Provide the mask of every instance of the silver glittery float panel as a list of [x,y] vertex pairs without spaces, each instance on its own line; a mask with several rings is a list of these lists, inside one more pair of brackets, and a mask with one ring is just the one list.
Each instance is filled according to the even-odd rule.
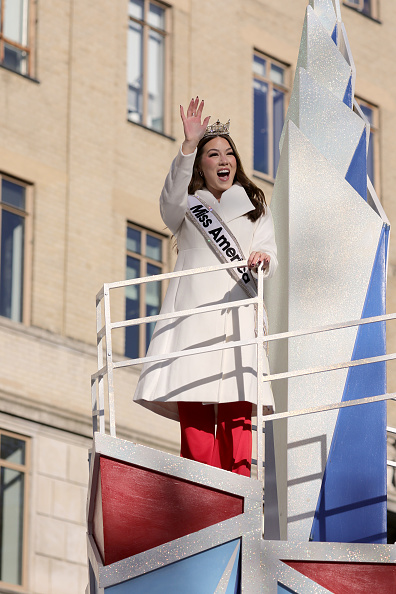
[[326,31],[331,35],[337,22],[337,18],[334,6],[332,0],[310,0],[309,4],[317,15]]
[[[260,581],[261,530],[262,486],[260,482],[219,469],[158,451],[141,445],[95,432],[93,443],[87,507],[88,529],[88,555],[98,584],[102,588],[121,583],[232,540],[242,537],[242,586],[246,592],[262,592]],[[132,464],[177,478],[235,495],[244,497],[244,510],[243,514],[128,558],[107,566],[103,565],[92,536],[92,524],[100,454],[124,462]]]
[[[382,227],[382,220],[351,187],[341,175],[292,122],[288,122],[272,203],[277,235],[280,246],[279,278],[269,286],[268,304],[270,311],[271,333],[285,330],[285,305],[287,308],[287,324],[289,331],[360,318]],[[322,414],[314,415],[288,420],[288,475],[287,538],[293,540],[308,540],[320,489],[322,477],[338,413],[333,411]],[[351,360],[357,328],[343,330],[290,340],[287,357],[283,359],[283,369],[301,369]],[[341,401],[347,370],[337,371],[288,380],[287,397],[289,410]],[[282,292],[282,302],[274,307],[277,292],[282,284],[286,294]],[[284,385],[280,390],[280,400],[285,400]],[[278,389],[275,381],[274,388],[276,398]]]
[[356,149],[365,127],[365,122],[346,105],[338,99],[325,87],[321,85],[301,67],[298,73],[300,94],[297,101],[298,107],[296,114],[290,113],[290,119],[307,137],[311,142],[337,169],[345,177]]
[[[360,318],[382,225],[378,198],[374,194],[368,205],[349,185],[344,179],[366,122],[343,103],[344,97],[353,91],[356,72],[341,14],[339,0],[311,0],[306,12],[292,96],[280,144],[281,156],[271,205],[276,225],[280,267],[276,277],[267,284],[266,296],[272,333],[356,318]],[[281,537],[307,540],[338,412],[290,420],[287,431],[285,422],[275,423],[276,470]],[[357,328],[289,341],[288,347],[281,343],[271,345],[270,356],[272,373],[289,369],[303,368],[350,360],[357,332]],[[330,373],[274,383],[278,412],[341,400],[347,374],[346,369]],[[284,452],[287,433],[288,453]],[[287,527],[282,517],[287,515]]]
[[[382,228],[382,221],[363,199],[310,143],[297,128],[289,124],[289,201],[290,205],[289,254],[293,254],[293,264],[289,262],[289,328],[294,329],[360,318],[363,308]],[[289,473],[288,535],[291,540],[308,539],[321,484],[321,478],[334,430],[337,412],[289,420]],[[290,344],[289,369],[299,369],[351,360],[357,331],[355,328],[296,339]],[[341,370],[291,380],[289,386],[289,410],[341,401],[347,370]],[[316,475],[318,479],[306,480]]]
[[[325,87],[342,102],[353,70],[340,52],[311,6],[307,6],[296,70],[303,68],[320,84]],[[286,120],[291,119],[297,122],[299,103],[299,84],[298,75],[296,75],[288,110]],[[280,148],[282,147],[285,129],[284,128],[280,142]]]
[[333,543],[310,543],[308,547],[306,543],[262,541],[262,563],[266,568],[262,584],[262,592],[276,593],[278,580],[293,591],[306,594],[318,594],[328,591],[285,564],[280,560],[321,561],[347,563],[391,564],[396,562],[396,547],[392,545],[376,545]]

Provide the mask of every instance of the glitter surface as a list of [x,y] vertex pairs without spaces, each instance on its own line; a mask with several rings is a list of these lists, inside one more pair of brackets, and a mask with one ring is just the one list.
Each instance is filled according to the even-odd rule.
[[[237,538],[243,537],[242,556],[242,579],[247,584],[252,584],[252,592],[260,590],[260,549],[262,537],[261,528],[262,486],[258,481],[219,469],[106,435],[95,433],[92,454],[93,463],[90,477],[97,475],[94,467],[98,466],[99,454],[196,483],[244,497],[244,513],[235,517],[129,558],[120,561],[104,567],[92,538],[89,536],[90,561],[100,587],[105,587],[116,584],[206,550]],[[95,480],[90,480],[90,501],[95,499]]]
[[[273,201],[273,212],[278,224],[277,235],[288,232],[289,246],[282,254],[290,258],[286,268],[289,286],[288,305],[289,316],[288,329],[292,330],[360,318],[382,227],[382,221],[366,202],[356,193],[337,170],[321,154],[293,123],[289,122],[278,175],[287,177],[289,221],[277,217],[277,204],[286,197],[279,196],[275,187]],[[337,416],[337,410],[323,414],[289,420],[289,442],[296,445],[289,448],[289,493],[289,539],[308,539],[320,487],[320,479],[323,472]],[[347,329],[293,339],[289,343],[288,370],[301,369],[350,360],[358,328]],[[347,370],[338,371],[290,380],[288,394],[289,410],[341,401]],[[312,454],[305,456],[303,444],[320,442],[325,449],[321,454],[322,469],[311,470],[317,463],[317,451],[312,448]],[[270,312],[272,331],[278,331]],[[314,474],[319,477],[315,480],[307,479]]]
[[299,85],[300,89],[298,121],[293,121],[324,157],[330,161],[345,178],[347,172],[365,126],[361,118],[350,109],[344,103],[339,101],[330,91],[316,82],[302,67],[299,72]]
[[329,34],[333,34],[332,33],[336,24],[336,15],[332,1],[333,0],[310,0],[309,4],[315,12],[315,13],[320,19],[323,26]]
[[[350,77],[354,78],[354,68],[344,28],[340,26],[340,48],[331,40],[332,20],[330,2],[312,1],[307,10],[302,36],[294,87],[281,144],[282,150],[271,204],[277,235],[279,268],[276,277],[267,282],[266,299],[272,333],[301,329],[360,318],[364,304],[383,224],[382,217],[346,182],[345,177],[366,123],[342,102]],[[278,465],[287,466],[287,484],[283,474],[278,478],[279,508],[282,516],[287,516],[287,526],[282,523],[281,532],[291,540],[308,541],[338,413],[338,410],[288,420],[287,434],[288,451],[277,450]],[[357,327],[290,339],[288,344],[271,344],[271,372],[309,368],[351,360],[357,332]],[[323,405],[341,401],[348,370],[340,370],[273,383],[277,412]],[[277,424],[279,435],[286,435],[285,424]],[[327,15],[324,24],[319,18]],[[282,495],[287,487],[287,499]]]
[[[298,117],[299,105],[299,87],[298,74],[299,68],[303,68],[321,85],[325,87],[341,101],[343,100],[352,70],[350,65],[341,54],[312,8],[308,5],[305,19],[296,69],[296,75],[290,100],[286,121],[290,118],[296,122]],[[285,125],[281,136],[280,147],[282,147],[286,129]]]

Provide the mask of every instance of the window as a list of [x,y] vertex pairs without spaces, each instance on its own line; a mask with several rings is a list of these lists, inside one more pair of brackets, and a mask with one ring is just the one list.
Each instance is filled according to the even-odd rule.
[[168,53],[167,49],[168,41],[167,25],[168,19],[168,11],[164,5],[146,0],[129,0],[128,7],[129,24],[128,35],[127,81],[128,87],[127,101],[128,107],[128,119],[162,133],[167,130],[166,113],[166,76]]
[[370,137],[367,158],[367,173],[378,195],[379,193],[379,150],[379,111],[377,107],[363,100],[356,98],[357,103],[370,124]]
[[24,562],[26,554],[25,547],[26,539],[25,535],[26,527],[27,484],[29,455],[29,440],[19,435],[0,430],[0,474],[1,478],[0,487],[0,581],[7,584],[18,585],[24,585]]
[[0,175],[0,244],[1,248],[0,255],[0,315],[16,321],[27,321],[27,312],[25,296],[27,283],[26,274],[27,232],[28,234],[27,221],[28,217],[27,210],[27,204],[29,200],[29,188],[25,185],[10,178]]
[[378,0],[344,0],[344,5],[354,8],[360,12],[375,19],[379,18]]
[[275,178],[280,155],[279,150],[279,142],[284,122],[287,96],[288,89],[286,85],[287,67],[262,54],[255,52],[253,59],[253,85],[254,107],[254,170],[271,178]]
[[31,48],[31,44],[33,32],[31,25],[33,21],[31,13],[31,8],[29,0],[0,0],[0,63],[10,69],[21,74],[30,76],[32,71],[32,61],[33,57]]
[[[164,253],[167,242],[167,237],[129,223],[127,230],[127,251],[126,274],[127,279],[131,279],[165,273]],[[159,313],[162,300],[163,282],[153,282],[145,284],[126,287],[126,319],[130,319],[155,315]],[[144,357],[151,339],[155,324],[156,323],[142,324],[125,328],[125,356],[132,358]]]

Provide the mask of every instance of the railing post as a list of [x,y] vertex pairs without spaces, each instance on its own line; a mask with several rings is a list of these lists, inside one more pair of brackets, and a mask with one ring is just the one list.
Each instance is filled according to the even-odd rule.
[[92,424],[93,434],[98,431],[98,407],[97,388],[96,379],[91,379],[91,392],[92,414]]
[[106,360],[107,364],[108,386],[109,419],[110,427],[110,435],[116,438],[115,412],[114,385],[113,370],[113,359],[112,346],[111,325],[110,302],[110,290],[108,284],[104,284],[104,303],[105,325],[106,347]]
[[[102,309],[101,298],[97,298],[96,311],[97,346],[97,358],[98,370],[103,368],[104,364],[103,347],[103,337],[99,336],[102,326]],[[97,409],[99,417],[99,424],[96,416],[96,430],[103,434],[105,433],[105,424],[104,401],[104,377],[103,375],[97,378],[98,386],[98,394]]]
[[258,292],[257,315],[257,395],[257,479],[263,483],[264,477],[263,461],[264,463],[263,446],[263,392],[264,388],[263,381],[264,366],[263,362],[264,352],[264,329],[263,325],[264,319],[263,313],[264,309],[263,282],[263,271],[262,267],[259,267],[258,272]]

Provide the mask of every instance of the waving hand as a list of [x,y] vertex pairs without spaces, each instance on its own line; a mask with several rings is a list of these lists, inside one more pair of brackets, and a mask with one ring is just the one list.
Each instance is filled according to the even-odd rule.
[[197,95],[196,99],[192,99],[187,109],[187,113],[186,115],[183,106],[180,106],[180,113],[183,124],[185,138],[182,146],[183,154],[187,155],[193,153],[198,143],[203,136],[210,119],[209,115],[201,122],[204,105],[204,101],[199,102],[199,98]]

